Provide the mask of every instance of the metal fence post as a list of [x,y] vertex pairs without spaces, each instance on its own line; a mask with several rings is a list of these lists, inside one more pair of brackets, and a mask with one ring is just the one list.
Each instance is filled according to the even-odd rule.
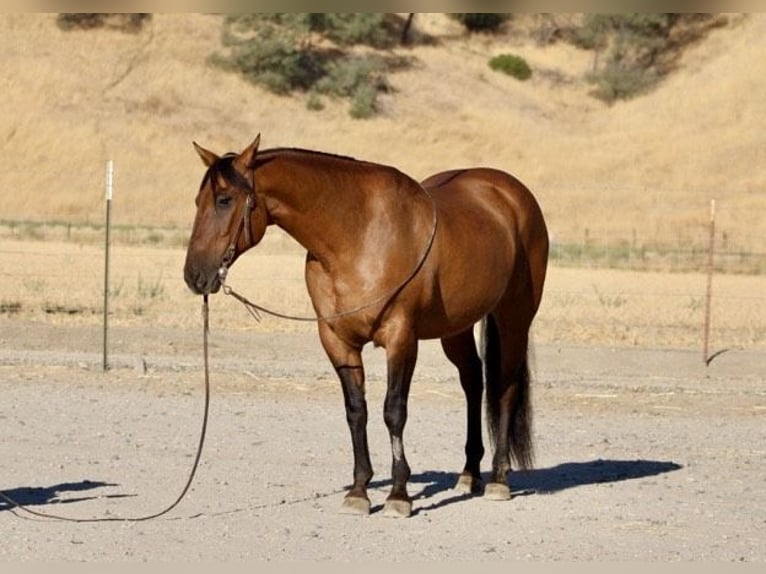
[[108,362],[108,325],[109,303],[109,277],[111,222],[111,207],[113,188],[113,160],[108,160],[106,166],[106,177],[105,198],[106,202],[105,229],[105,260],[104,283],[103,325],[103,370],[107,371],[109,367]]

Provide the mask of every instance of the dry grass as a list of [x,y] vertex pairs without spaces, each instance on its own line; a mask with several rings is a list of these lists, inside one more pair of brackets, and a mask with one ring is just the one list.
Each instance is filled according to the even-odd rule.
[[[613,270],[570,269],[550,267],[544,300],[533,330],[536,342],[609,346],[701,348],[706,279],[703,274],[674,274]],[[70,242],[0,239],[0,318],[5,318],[92,325],[98,330],[103,314],[103,246]],[[110,313],[112,325],[151,325],[196,329],[200,324],[200,299],[189,292],[181,278],[185,252],[183,248],[117,245],[111,249]],[[303,252],[290,238],[273,229],[262,244],[239,260],[232,270],[228,281],[233,287],[255,301],[275,310],[311,317],[312,313],[303,278]],[[729,276],[715,276],[712,339],[713,348],[766,349],[766,276]],[[244,329],[267,332],[286,331],[314,332],[315,325],[265,317],[261,323],[254,322],[244,308],[234,300],[217,294],[212,299],[214,329]]]
[[[590,87],[580,79],[591,64],[591,54],[560,44],[542,47],[519,31],[502,40],[465,36],[441,15],[420,15],[418,25],[436,38],[439,44],[396,50],[417,64],[390,77],[396,94],[384,97],[384,115],[366,122],[349,119],[345,104],[331,104],[321,113],[307,111],[304,100],[273,96],[204,62],[217,47],[221,17],[210,15],[156,14],[144,33],[134,35],[105,30],[63,32],[55,26],[53,14],[13,14],[0,16],[0,45],[4,52],[5,106],[15,111],[0,118],[0,138],[5,150],[0,178],[4,192],[3,218],[19,220],[100,221],[104,162],[111,157],[116,163],[115,219],[119,223],[188,227],[193,215],[193,198],[202,170],[190,144],[194,139],[217,151],[242,147],[259,131],[266,146],[305,146],[396,165],[418,179],[445,168],[481,164],[502,167],[523,179],[540,197],[554,237],[580,237],[584,228],[629,238],[635,229],[642,237],[702,235],[710,197],[719,201],[719,226],[734,244],[761,251],[766,237],[762,121],[766,114],[765,15],[731,16],[729,24],[686,53],[679,71],[649,96],[608,107],[587,95]],[[522,83],[488,69],[488,58],[505,50],[520,54],[535,68],[533,79]]]
[[[104,165],[110,157],[116,164],[113,222],[121,229],[114,255],[113,318],[118,323],[145,321],[182,326],[198,325],[198,301],[188,293],[181,278],[182,242],[194,214],[193,198],[203,170],[190,144],[194,140],[219,151],[241,148],[260,131],[265,146],[299,146],[346,154],[396,166],[418,179],[445,168],[483,164],[503,168],[523,179],[540,198],[554,241],[580,241],[586,228],[595,237],[660,239],[673,245],[681,238],[705,242],[709,199],[718,199],[718,228],[733,246],[763,253],[766,240],[766,151],[762,130],[766,109],[766,15],[736,16],[684,55],[679,71],[650,95],[609,107],[590,97],[582,76],[591,64],[590,54],[559,44],[543,47],[521,32],[501,40],[463,36],[458,26],[439,15],[420,15],[418,25],[436,38],[437,44],[397,50],[416,64],[389,77],[396,93],[383,98],[384,114],[367,122],[349,119],[345,103],[329,103],[322,113],[307,111],[304,99],[276,97],[205,63],[219,43],[219,15],[155,14],[145,33],[135,35],[106,30],[62,32],[47,14],[0,14],[0,46],[4,52],[3,91],[7,113],[1,117],[3,220],[19,222],[12,240],[0,239],[1,266],[0,316],[99,323],[101,314],[103,249],[83,224],[102,222]],[[536,330],[537,340],[606,344],[689,347],[700,345],[704,276],[553,268]],[[230,279],[261,302],[301,313],[310,311],[302,280],[302,255],[276,234],[259,251],[237,263]],[[766,347],[763,276],[716,278],[717,297],[713,325],[715,346]],[[268,321],[256,326],[239,306],[220,297],[215,300],[215,322],[247,329],[313,329],[304,325]],[[520,53],[534,68],[533,78],[523,83],[489,70],[488,58],[502,52]],[[79,224],[57,228],[57,237],[28,224],[39,220]],[[163,247],[127,246],[137,242]]]

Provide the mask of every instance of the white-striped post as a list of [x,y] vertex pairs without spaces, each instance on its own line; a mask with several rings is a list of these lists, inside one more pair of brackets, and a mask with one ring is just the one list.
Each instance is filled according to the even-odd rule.
[[111,223],[111,206],[113,191],[113,160],[108,160],[106,164],[106,174],[105,197],[106,202],[105,227],[105,259],[104,282],[103,326],[103,370],[107,371],[109,367],[108,362],[108,325],[109,303],[109,274]]

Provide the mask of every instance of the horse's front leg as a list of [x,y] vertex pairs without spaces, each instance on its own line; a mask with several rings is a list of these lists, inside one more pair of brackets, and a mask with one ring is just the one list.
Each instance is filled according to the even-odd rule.
[[363,366],[341,366],[337,370],[342,386],[346,411],[346,416],[351,435],[354,459],[353,484],[343,502],[342,511],[354,514],[370,514],[370,501],[367,494],[367,487],[373,475],[373,471],[369,453],[366,427],[368,415],[365,395]]
[[367,493],[367,487],[373,475],[373,471],[370,459],[366,429],[368,416],[365,395],[365,376],[361,356],[361,350],[350,347],[334,335],[324,322],[320,327],[320,339],[339,377],[343,392],[347,420],[351,435],[354,459],[353,484],[345,498],[342,507],[342,512],[357,514],[369,514],[371,505]]
[[388,384],[384,407],[384,420],[389,430],[392,453],[392,489],[384,504],[384,516],[403,517],[411,516],[412,502],[407,492],[407,485],[411,472],[404,453],[403,432],[407,417],[407,404],[411,380],[417,357],[417,341],[409,332],[386,346],[387,354]]

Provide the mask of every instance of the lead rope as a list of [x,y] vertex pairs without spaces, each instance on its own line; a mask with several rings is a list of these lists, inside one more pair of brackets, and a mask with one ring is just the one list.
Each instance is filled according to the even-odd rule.
[[306,316],[296,316],[272,310],[251,301],[244,296],[238,293],[226,283],[229,268],[228,257],[225,257],[218,272],[222,290],[224,294],[232,297],[243,304],[253,318],[257,321],[261,321],[261,312],[282,319],[303,322],[311,322],[330,321],[352,315],[391,299],[401,291],[417,274],[424,265],[433,245],[437,229],[438,219],[436,203],[427,189],[421,187],[422,192],[430,199],[432,206],[432,228],[425,247],[417,263],[407,277],[395,288],[370,302],[351,309],[330,315],[310,317]]
[[182,491],[175,501],[163,510],[149,515],[138,517],[73,518],[54,514],[45,513],[33,510],[26,506],[19,503],[0,490],[0,499],[10,505],[10,511],[19,518],[27,518],[18,511],[37,517],[51,520],[78,523],[111,522],[139,522],[146,521],[160,517],[168,513],[176,507],[186,495],[194,479],[200,461],[204,443],[208,421],[210,396],[209,359],[208,345],[209,331],[209,313],[208,296],[204,294],[202,307],[203,323],[204,380],[205,392],[203,421],[195,459],[189,477]]

